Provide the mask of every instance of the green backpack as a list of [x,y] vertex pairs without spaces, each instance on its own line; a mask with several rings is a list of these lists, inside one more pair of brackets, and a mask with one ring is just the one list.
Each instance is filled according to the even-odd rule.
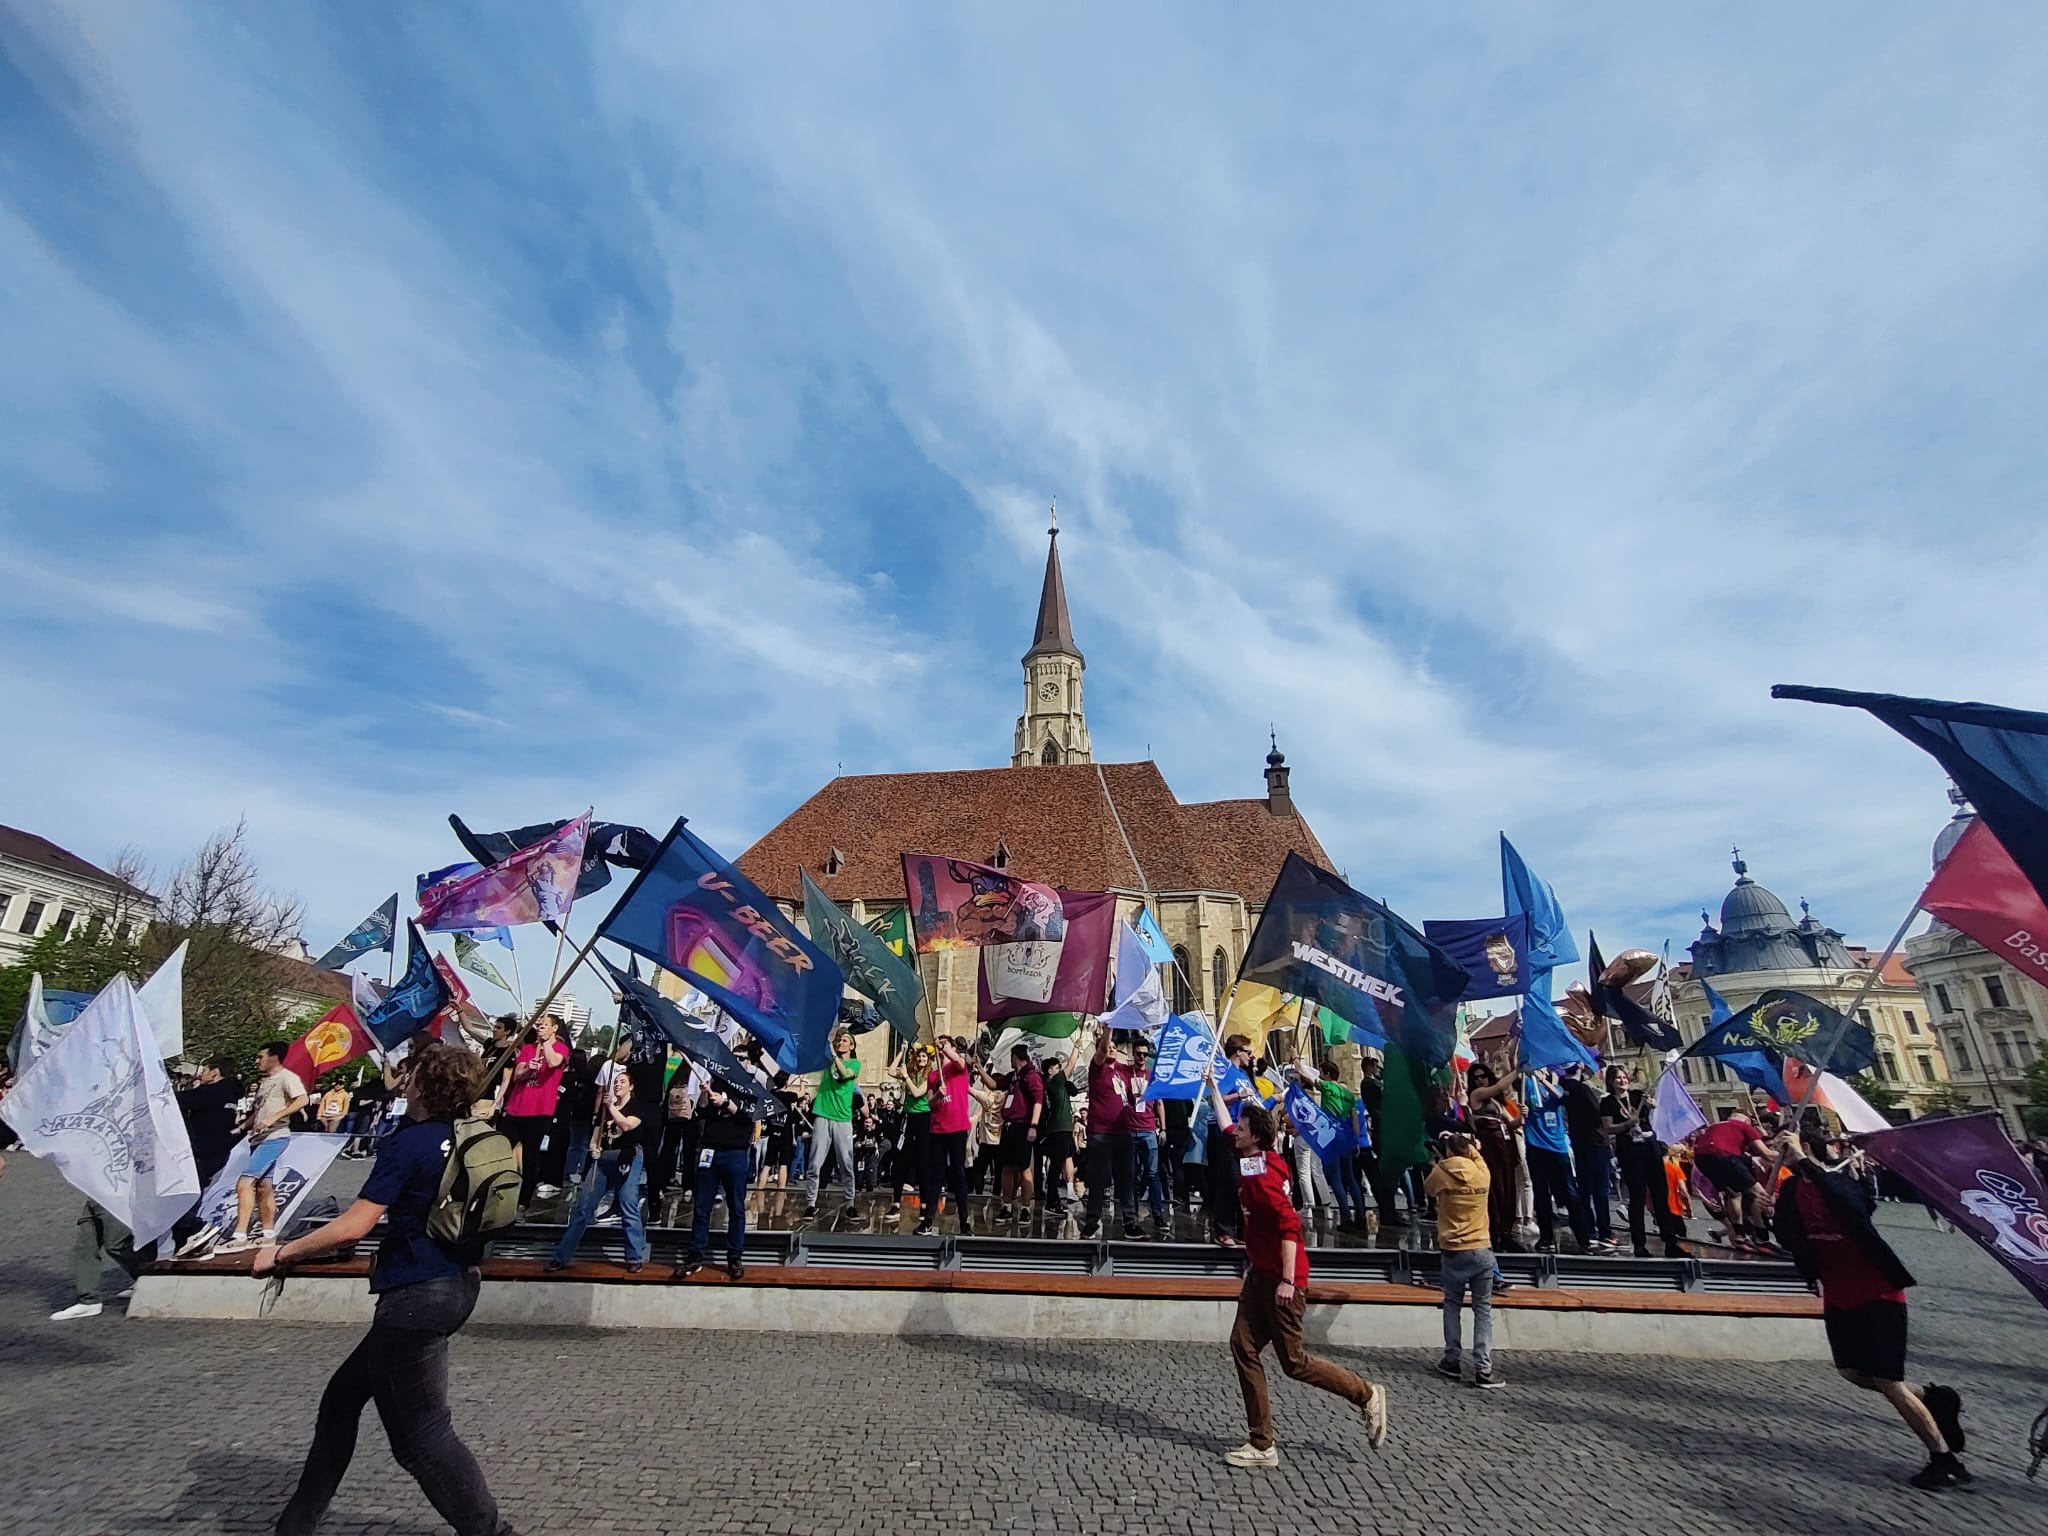
[[453,1144],[427,1224],[428,1234],[468,1255],[479,1255],[486,1238],[515,1224],[523,1179],[512,1142],[485,1119],[459,1119],[453,1127]]

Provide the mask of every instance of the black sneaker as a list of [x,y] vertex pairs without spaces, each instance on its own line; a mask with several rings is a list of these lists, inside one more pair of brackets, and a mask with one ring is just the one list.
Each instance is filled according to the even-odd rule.
[[1084,1221],[1078,1231],[1082,1240],[1093,1240],[1099,1232],[1100,1226],[1099,1221]]
[[935,1235],[935,1226],[932,1220],[928,1217],[921,1220],[914,1230],[914,1235],[921,1236],[930,1236]]
[[566,1269],[567,1261],[551,1256],[544,1265],[544,1273],[554,1273]]
[[1933,1455],[1926,1467],[1908,1479],[1912,1486],[1927,1491],[1940,1491],[1955,1486],[1969,1477],[1953,1453],[1944,1451]]
[[1438,1375],[1452,1381],[1463,1381],[1462,1363],[1448,1360],[1440,1356],[1434,1363],[1432,1369]]
[[891,1220],[899,1219],[902,1211],[902,1207],[900,1202],[892,1202],[887,1209],[887,1218]]
[[743,1279],[745,1274],[744,1264],[739,1260],[735,1259],[728,1262],[727,1273],[730,1279],[736,1281]]
[[708,1260],[705,1255],[692,1254],[678,1261],[674,1270],[674,1276],[679,1279],[688,1277],[708,1267]]
[[1951,1387],[1928,1382],[1922,1389],[1922,1398],[1930,1414],[1934,1419],[1950,1452],[1958,1456],[1966,1449],[1966,1433],[1960,1422],[1962,1407],[1959,1394]]
[[1014,1213],[1010,1204],[999,1205],[994,1214],[994,1220],[999,1223],[1011,1221]]
[[1148,1235],[1142,1226],[1134,1223],[1126,1226],[1124,1230],[1124,1239],[1129,1242],[1144,1242],[1148,1240]]
[[1472,1384],[1475,1389],[1495,1389],[1504,1387],[1507,1383],[1504,1376],[1496,1370],[1480,1374],[1475,1374]]
[[806,1205],[803,1213],[804,1219],[814,1219],[818,1217],[821,1208],[815,1201]]

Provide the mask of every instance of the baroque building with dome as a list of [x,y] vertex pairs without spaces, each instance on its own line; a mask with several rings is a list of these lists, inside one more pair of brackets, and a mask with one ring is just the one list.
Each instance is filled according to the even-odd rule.
[[[1930,919],[1928,928],[1904,944],[1905,961],[1947,1053],[1951,1080],[1971,1110],[1996,1110],[2014,1135],[2029,1134],[2022,1115],[2030,1096],[2024,1076],[2027,1067],[2048,1050],[2048,990],[1940,919]],[[1950,790],[1955,813],[1934,841],[1932,863],[1937,870],[1975,817],[1960,791]],[[2033,1133],[2048,1134],[2048,1122]]]
[[[1794,989],[1842,1011],[1854,1003],[1859,1018],[1873,1029],[1878,1051],[1870,1073],[1900,1097],[1899,1117],[1917,1117],[1948,1099],[1949,1063],[1920,991],[1899,955],[1892,956],[1860,1002],[1855,999],[1878,956],[1814,917],[1805,900],[1796,921],[1778,895],[1752,878],[1738,850],[1732,864],[1737,879],[1721,903],[1719,925],[1703,910],[1703,931],[1690,948],[1691,959],[1673,968],[1672,1002],[1679,1028],[1689,1045],[1710,1028],[1712,1015],[1702,983],[1707,981],[1731,1007],[1739,1010],[1773,988]],[[1681,1075],[1704,1110],[1718,1118],[1749,1108],[1749,1090],[1718,1062],[1687,1057],[1679,1063]]]

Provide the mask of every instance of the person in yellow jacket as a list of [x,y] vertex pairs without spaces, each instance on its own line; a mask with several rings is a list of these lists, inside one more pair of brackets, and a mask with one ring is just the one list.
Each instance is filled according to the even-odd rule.
[[1469,1289],[1474,1316],[1473,1343],[1474,1386],[1482,1389],[1502,1387],[1506,1381],[1495,1369],[1492,1353],[1492,1305],[1496,1268],[1490,1237],[1488,1204],[1493,1180],[1473,1137],[1459,1132],[1444,1132],[1438,1137],[1439,1159],[1425,1181],[1424,1194],[1437,1203],[1437,1242],[1442,1261],[1444,1352],[1435,1365],[1436,1372],[1452,1380],[1462,1380],[1462,1305]]

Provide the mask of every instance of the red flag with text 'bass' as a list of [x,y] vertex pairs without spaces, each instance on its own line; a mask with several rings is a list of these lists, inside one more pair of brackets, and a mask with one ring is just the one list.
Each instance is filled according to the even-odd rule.
[[1920,897],[1921,908],[1985,947],[1990,952],[2043,985],[2048,985],[2048,907],[1984,821],[1973,821],[1943,861]]

